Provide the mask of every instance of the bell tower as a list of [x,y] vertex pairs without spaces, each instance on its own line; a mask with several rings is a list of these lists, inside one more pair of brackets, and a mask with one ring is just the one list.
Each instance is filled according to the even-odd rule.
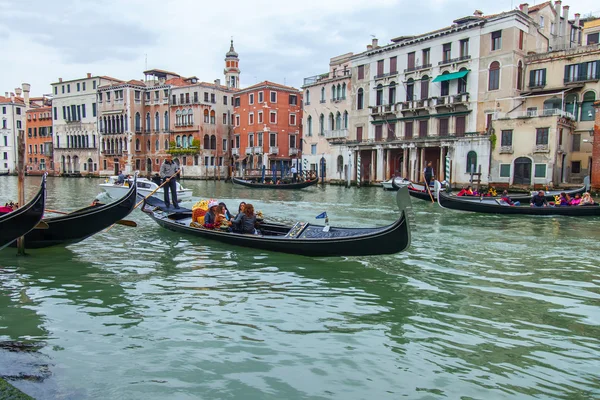
[[240,73],[238,53],[234,50],[233,40],[232,38],[229,51],[226,54],[224,75],[225,73],[226,87],[233,89],[239,89],[240,85],[239,77]]

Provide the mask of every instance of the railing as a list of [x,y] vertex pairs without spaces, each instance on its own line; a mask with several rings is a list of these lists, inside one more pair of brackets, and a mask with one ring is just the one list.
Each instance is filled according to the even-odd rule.
[[583,82],[587,81],[600,80],[600,71],[595,71],[595,73],[589,74],[587,73],[576,76],[567,76],[563,79],[565,84],[570,83]]
[[513,147],[512,145],[510,146],[501,146],[499,150],[499,153],[502,154],[511,154],[515,151],[513,151]]
[[547,144],[543,144],[539,145],[536,145],[533,150],[534,153],[548,153],[549,151],[549,145]]
[[297,155],[299,153],[299,149],[297,148],[290,148],[289,150],[290,156],[295,155]]
[[388,77],[394,76],[398,74],[398,71],[394,71],[396,72],[391,72],[375,75],[374,80],[381,79]]
[[105,150],[101,152],[101,153],[106,156],[121,156],[124,154],[123,151],[107,150]]
[[495,120],[503,119],[524,118],[546,117],[549,116],[558,116],[575,120],[574,114],[564,111],[560,109],[544,109],[540,111],[536,110],[515,111],[508,113],[497,112],[493,114],[492,119]]
[[340,138],[344,138],[348,137],[348,129],[339,129],[335,130],[326,130],[324,136],[328,139]]
[[465,55],[455,58],[451,59],[443,60],[439,62],[438,63],[439,66],[444,65],[450,64],[454,63],[465,62],[471,59],[471,56],[469,55]]
[[254,146],[253,151],[255,154],[259,154],[263,153],[263,146]]
[[252,154],[253,152],[253,147],[246,147],[245,150],[245,154],[248,155]]
[[431,68],[432,66],[432,64],[428,63],[430,64],[425,64],[418,66],[409,67],[405,69],[404,70],[405,73],[410,72],[418,71],[418,70]]
[[239,148],[232,148],[231,151],[232,155],[236,155],[239,156],[240,150]]
[[279,148],[276,146],[270,146],[269,149],[269,154],[278,154],[279,152]]
[[303,86],[311,85],[325,80],[337,78],[342,77],[351,77],[351,70],[347,69],[345,70],[337,71],[337,69],[335,73],[325,73],[305,78],[304,78],[303,82]]

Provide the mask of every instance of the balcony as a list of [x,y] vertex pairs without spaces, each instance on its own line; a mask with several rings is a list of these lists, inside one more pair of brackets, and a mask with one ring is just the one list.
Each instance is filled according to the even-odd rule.
[[348,129],[339,129],[335,130],[326,130],[324,135],[326,139],[332,139],[347,138],[348,136]]
[[509,113],[497,112],[493,114],[492,119],[495,120],[509,119],[524,118],[533,118],[542,117],[557,116],[570,119],[575,121],[575,117],[571,113],[564,111],[560,109],[545,109],[541,110],[541,112],[536,109],[532,109],[524,111],[514,111]]
[[502,154],[513,154],[514,152],[512,144],[511,146],[501,146],[499,150],[499,153]]
[[278,154],[279,152],[279,148],[276,146],[269,146],[269,154]]
[[564,81],[565,84],[577,83],[581,82],[594,81],[600,80],[600,71],[595,71],[592,73],[587,73],[587,71],[584,71],[584,73],[580,75],[576,76],[565,76]]
[[245,150],[245,154],[248,155],[252,154],[253,152],[253,147],[246,147]]
[[232,155],[239,156],[240,152],[240,149],[238,148],[232,148],[231,151]]
[[536,153],[548,153],[550,152],[548,144],[542,144],[534,146],[533,152]]
[[320,104],[322,104],[326,103],[326,100],[325,99],[321,99],[320,102]]
[[404,73],[416,72],[417,71],[425,69],[428,69],[432,67],[432,64],[428,63],[430,64],[425,64],[418,66],[409,67],[405,69],[404,68]]
[[262,154],[263,152],[263,146],[254,146],[253,148],[253,152],[256,154]]
[[471,56],[469,55],[465,55],[463,56],[451,59],[443,60],[439,62],[438,61],[438,66],[460,63],[469,61],[471,58]]
[[292,156],[297,155],[299,153],[299,149],[297,148],[291,147],[289,150],[289,155]]
[[103,150],[105,151],[101,151],[101,154],[105,156],[123,156],[123,151],[109,150]]
[[452,104],[454,104],[467,103],[469,99],[469,93],[460,93],[462,94],[458,94],[450,96],[449,102]]
[[391,72],[375,75],[374,79],[377,80],[386,78],[390,77],[395,76],[398,74],[398,71],[391,71]]
[[343,77],[351,77],[351,69],[344,69],[346,70],[337,71],[329,73],[325,73],[305,78],[304,78],[303,82],[303,86],[311,85],[332,79]]

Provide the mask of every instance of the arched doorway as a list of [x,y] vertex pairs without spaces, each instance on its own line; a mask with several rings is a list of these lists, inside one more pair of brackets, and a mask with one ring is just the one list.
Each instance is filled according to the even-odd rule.
[[73,159],[73,163],[74,173],[80,173],[79,157],[78,156],[74,156]]
[[152,161],[149,157],[147,160],[147,171],[149,175],[152,171],[152,165],[153,167]]
[[532,165],[531,159],[524,157],[520,157],[514,160],[514,173],[513,184],[520,185],[531,185],[531,181]]
[[93,169],[93,160],[90,158],[88,158],[87,163],[87,169],[89,174],[92,174],[94,172]]

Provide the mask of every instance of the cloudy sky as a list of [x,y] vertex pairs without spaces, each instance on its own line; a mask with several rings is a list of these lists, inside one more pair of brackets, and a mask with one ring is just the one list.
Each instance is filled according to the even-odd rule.
[[[60,78],[73,80],[88,73],[112,76],[121,79],[142,79],[147,60],[147,67],[170,70],[185,76],[196,76],[204,81],[223,80],[223,59],[232,35],[240,60],[242,86],[247,86],[266,79],[299,87],[303,78],[327,71],[329,58],[349,52],[362,52],[374,34],[382,44],[387,44],[392,37],[420,33],[450,25],[453,19],[472,14],[476,7],[489,14],[516,8],[520,1],[500,0],[422,0],[417,3],[407,0],[305,0],[301,1],[245,0],[216,1],[198,0],[59,0],[0,0],[0,45],[2,49],[0,76],[0,96],[25,82],[32,84],[32,96],[50,93],[50,84]],[[570,4],[572,14],[600,13],[600,4],[595,0],[565,0],[562,4]]]

